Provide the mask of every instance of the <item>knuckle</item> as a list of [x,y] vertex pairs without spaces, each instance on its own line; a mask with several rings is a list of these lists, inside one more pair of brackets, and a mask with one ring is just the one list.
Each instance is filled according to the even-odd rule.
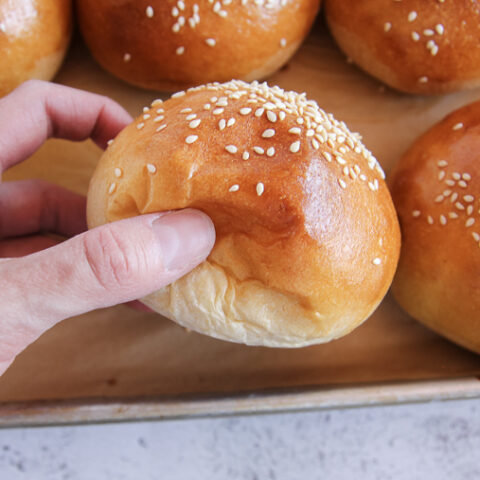
[[84,236],[83,241],[84,252],[88,264],[96,280],[104,290],[127,289],[135,284],[141,276],[144,265],[139,261],[139,257],[135,250],[135,247],[131,245],[123,239],[121,234],[114,228],[108,225],[99,229]]

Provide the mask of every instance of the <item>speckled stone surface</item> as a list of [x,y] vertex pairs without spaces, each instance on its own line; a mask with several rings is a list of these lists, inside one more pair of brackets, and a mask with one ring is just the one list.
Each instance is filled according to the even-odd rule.
[[30,479],[35,480],[179,479],[212,480],[273,480],[277,479],[300,480],[386,480],[390,479],[421,480],[480,480],[480,399],[451,402],[306,413],[228,418],[121,424],[0,430],[0,480]]

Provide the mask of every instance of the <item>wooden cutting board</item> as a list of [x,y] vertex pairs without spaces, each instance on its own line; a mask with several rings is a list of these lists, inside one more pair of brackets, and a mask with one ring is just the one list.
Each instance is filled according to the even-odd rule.
[[[244,393],[293,390],[299,395],[314,388],[332,391],[346,385],[383,385],[387,382],[442,379],[456,377],[473,377],[480,374],[480,357],[458,347],[427,330],[401,311],[388,295],[375,314],[362,326],[345,338],[323,345],[294,350],[248,347],[224,342],[188,332],[158,315],[138,313],[124,306],[98,311],[65,321],[48,332],[21,354],[0,381],[0,422],[8,423],[8,404],[12,402],[28,402],[17,412],[17,423],[28,422],[28,409],[44,400],[73,402],[77,407],[110,398],[131,404],[149,398],[175,398],[178,406],[184,401],[209,396],[220,402],[225,398]],[[416,137],[449,112],[480,97],[479,90],[438,97],[407,96],[389,90],[347,62],[320,22],[292,61],[268,81],[272,84],[306,93],[321,106],[364,136],[364,140],[388,173],[406,148]],[[84,193],[101,152],[92,142],[77,143],[50,139],[31,159],[9,171],[4,180],[38,177]],[[56,82],[111,96],[135,116],[159,94],[131,87],[107,74],[96,65],[81,42],[77,38]],[[410,388],[421,388],[422,382]],[[69,421],[68,416],[56,420]],[[95,420],[104,419],[100,413]]]

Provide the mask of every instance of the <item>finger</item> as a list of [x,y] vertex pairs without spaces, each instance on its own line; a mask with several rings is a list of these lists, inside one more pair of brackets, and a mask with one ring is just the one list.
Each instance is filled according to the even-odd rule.
[[0,238],[25,235],[40,232],[52,232],[67,236],[73,236],[86,230],[86,201],[85,197],[56,185],[39,180],[25,180],[13,182],[5,182],[0,185]]
[[22,161],[36,151],[48,138],[53,137],[79,141],[91,137],[100,147],[105,148],[108,140],[115,137],[132,119],[124,109],[114,101],[103,96],[55,84],[36,80],[30,80],[21,85],[9,95],[0,100],[0,119],[2,119],[2,128],[0,132],[0,170],[4,171],[13,165]]
[[42,235],[34,235],[23,237],[6,239],[0,242],[0,258],[13,258],[22,257],[51,247],[59,243],[59,240]]
[[135,300],[161,288],[187,273],[207,257],[215,241],[215,232],[211,220],[204,214],[194,209],[160,214],[151,214],[123,220],[95,228],[49,249],[21,258],[0,262],[0,362],[12,358],[44,331],[62,319],[95,309]]

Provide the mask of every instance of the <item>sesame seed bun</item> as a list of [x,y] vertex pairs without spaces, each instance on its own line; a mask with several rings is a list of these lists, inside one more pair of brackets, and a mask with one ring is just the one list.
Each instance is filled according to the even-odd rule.
[[332,33],[341,49],[360,67],[393,88],[410,93],[437,94],[480,86],[480,45],[479,41],[480,9],[478,2],[469,0],[411,0],[407,1],[379,0],[326,0],[325,5],[326,18]]
[[462,108],[451,114],[416,141],[397,166],[391,182],[393,199],[398,211],[403,237],[401,256],[392,291],[400,305],[412,316],[451,340],[472,350],[480,353],[480,169],[478,158],[480,147],[480,101]]
[[16,2],[8,0],[0,0],[0,96],[4,96],[26,80],[35,79],[50,80],[55,75],[63,60],[70,40],[72,27],[71,14],[71,0],[40,0],[24,2]]
[[79,24],[85,40],[95,58],[106,70],[128,82],[141,87],[160,90],[173,91],[213,81],[228,81],[234,77],[249,81],[266,77],[280,68],[295,52],[309,31],[319,8],[320,0],[198,0],[194,3],[181,0],[149,0],[148,4],[134,0],[81,0],[77,5]]
[[365,320],[381,301],[391,283],[399,253],[399,229],[396,214],[379,164],[355,134],[302,95],[262,84],[234,81],[229,83],[206,85],[175,94],[167,102],[156,101],[115,139],[101,159],[91,181],[88,196],[88,221],[90,227],[134,215],[190,207],[202,210],[213,219],[217,235],[216,243],[207,261],[173,284],[143,299],[147,305],[185,327],[222,339],[254,345],[293,347],[325,342],[346,334]]

